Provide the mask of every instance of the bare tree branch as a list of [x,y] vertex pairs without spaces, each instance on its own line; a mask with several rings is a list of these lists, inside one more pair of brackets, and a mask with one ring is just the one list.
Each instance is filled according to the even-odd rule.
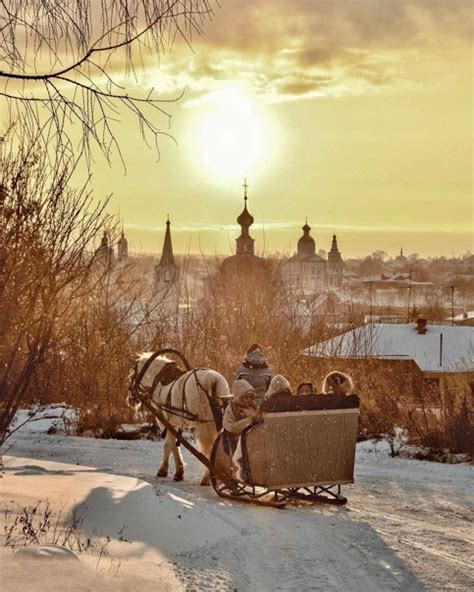
[[[99,3],[94,0],[6,0],[0,4],[0,99],[6,102],[9,119],[21,122],[21,127],[36,127],[41,130],[39,139],[51,154],[83,155],[90,166],[97,147],[109,162],[116,152],[123,162],[115,129],[116,123],[127,113],[134,116],[141,134],[148,146],[155,146],[159,157],[158,140],[161,135],[170,135],[163,127],[163,121],[169,128],[170,116],[161,105],[179,100],[184,92],[171,99],[157,96],[152,87],[142,94],[128,91],[123,81],[123,75],[130,84],[138,79],[138,71],[148,68],[151,60],[157,64],[162,53],[172,48],[178,35],[188,43],[193,35],[203,33],[202,24],[213,15],[209,0],[103,0]],[[73,140],[74,130],[79,126],[82,131],[79,140]],[[35,132],[22,130],[23,135]]]

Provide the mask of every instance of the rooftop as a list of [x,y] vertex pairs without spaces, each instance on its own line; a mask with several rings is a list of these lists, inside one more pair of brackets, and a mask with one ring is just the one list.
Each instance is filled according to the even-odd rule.
[[[413,360],[423,372],[449,372],[474,371],[474,327],[439,325],[427,325],[427,333],[419,334],[414,323],[408,324],[382,324],[371,323],[317,344],[304,350],[303,354],[314,357],[365,358],[375,358],[391,360]],[[441,349],[441,335],[443,335]]]

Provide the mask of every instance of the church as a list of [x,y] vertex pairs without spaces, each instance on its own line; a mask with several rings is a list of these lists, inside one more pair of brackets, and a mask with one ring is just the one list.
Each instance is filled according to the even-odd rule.
[[298,241],[296,253],[287,260],[283,267],[283,273],[286,283],[294,294],[311,295],[332,288],[338,288],[342,287],[343,271],[343,260],[338,247],[337,238],[333,233],[331,248],[327,260],[316,253],[316,243],[310,233],[311,229],[307,222],[302,228],[303,234]]
[[[311,233],[311,228],[307,221],[302,228],[303,234],[297,241],[295,253],[281,263],[281,272],[283,281],[290,293],[296,297],[318,294],[342,287],[344,263],[338,246],[337,237],[333,234],[331,247],[326,259],[316,253],[316,243]],[[244,182],[244,207],[236,220],[240,228],[240,233],[236,240],[235,254],[223,260],[218,273],[222,279],[227,280],[245,277],[266,278],[268,270],[269,260],[255,254],[255,240],[251,235],[251,227],[254,223],[254,218],[248,208],[248,184]],[[160,263],[155,267],[154,278],[154,293],[159,296],[173,308],[177,308],[179,299],[179,286],[180,270],[175,261],[172,244],[170,221],[168,216]],[[120,241],[126,241],[123,233]]]
[[[342,286],[343,272],[343,261],[338,246],[336,234],[333,235],[331,247],[327,260],[316,253],[316,243],[310,233],[311,229],[307,222],[302,228],[303,234],[298,240],[296,253],[283,262],[282,269],[282,276],[285,284],[294,296],[316,294],[332,288],[338,288]],[[249,271],[265,272],[266,260],[255,255],[254,239],[250,236],[250,228],[254,222],[254,218],[248,210],[248,184],[244,182],[244,209],[237,218],[237,222],[241,229],[240,236],[236,238],[236,254],[224,260],[222,267],[222,272],[227,275],[231,273],[243,273],[247,276]]]

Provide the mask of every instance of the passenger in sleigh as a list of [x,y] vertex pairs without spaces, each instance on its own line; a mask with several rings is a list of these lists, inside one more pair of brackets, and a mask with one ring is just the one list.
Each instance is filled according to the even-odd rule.
[[288,380],[281,374],[278,374],[273,377],[271,381],[268,389],[265,395],[265,400],[270,400],[275,401],[282,397],[292,396],[292,391],[291,386]]
[[241,481],[245,480],[246,471],[244,466],[242,448],[240,444],[240,437],[244,430],[259,420],[256,391],[245,379],[235,380],[233,388],[233,397],[230,403],[226,408],[223,419],[224,441],[224,449],[229,456],[232,457],[232,469],[235,477]]
[[298,385],[296,393],[296,396],[299,396],[312,395],[316,394],[314,387],[314,385],[310,382],[303,382]]
[[240,379],[235,381],[233,388],[233,396],[224,413],[223,420],[224,437],[226,442],[230,445],[231,452],[234,453],[238,438],[246,427],[250,425],[258,419],[258,409],[256,401],[256,391],[245,379]]
[[336,371],[331,371],[324,379],[322,385],[322,393],[327,394],[344,395],[342,396],[352,395],[354,391],[354,384],[351,377],[344,373]]
[[[341,409],[346,408],[358,407],[359,403],[358,397],[353,394],[354,385],[350,377],[340,372],[332,372],[325,377],[323,383],[322,394],[317,394],[314,390],[313,384],[309,382],[302,383],[297,387],[296,395],[292,396],[290,391],[287,390],[277,395],[267,396],[266,400],[260,405],[259,414],[262,416],[266,413],[313,410]],[[284,380],[289,384],[284,377],[280,377]]]
[[247,351],[242,364],[236,373],[235,381],[243,379],[247,381],[255,390],[256,394],[257,403],[261,403],[264,399],[272,377],[272,370],[268,366],[266,359],[261,348],[258,344],[254,343]]

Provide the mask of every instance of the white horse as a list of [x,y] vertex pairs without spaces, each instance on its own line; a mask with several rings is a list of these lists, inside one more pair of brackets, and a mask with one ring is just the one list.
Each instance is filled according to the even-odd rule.
[[[230,398],[229,386],[225,378],[216,371],[206,368],[200,368],[182,373],[174,362],[164,356],[158,356],[151,363],[137,384],[136,383],[147,361],[153,354],[148,352],[140,355],[136,361],[131,379],[131,385],[147,390],[153,389],[152,400],[160,409],[170,424],[177,430],[189,430],[194,428],[202,453],[209,459],[214,440],[221,426],[216,424],[222,415],[223,398]],[[163,461],[156,476],[165,478],[168,473],[170,453],[175,461],[174,481],[184,480],[184,465],[180,449],[176,444],[176,438],[168,430],[165,440]],[[209,485],[211,480],[207,468],[201,480],[201,485]],[[133,389],[129,389],[127,400],[128,405],[136,405],[133,395]]]

